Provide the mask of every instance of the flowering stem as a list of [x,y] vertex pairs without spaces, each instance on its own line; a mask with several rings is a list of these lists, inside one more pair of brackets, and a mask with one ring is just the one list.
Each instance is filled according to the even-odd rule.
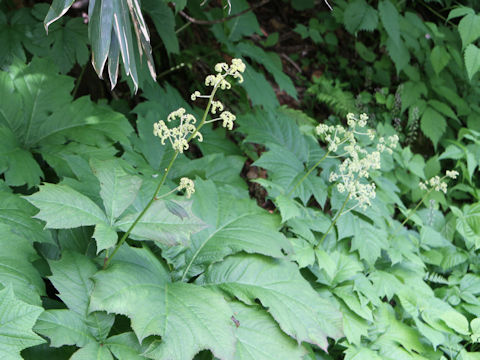
[[110,256],[105,258],[103,269],[107,267],[109,263],[118,250],[123,244],[137,224],[150,207],[156,200],[159,192],[166,179],[169,172],[173,164],[179,153],[177,150],[172,157],[168,166],[165,170],[164,174],[155,191],[152,197],[145,207],[140,213],[129,228],[124,234],[118,243]]
[[[168,174],[172,167],[179,153],[177,150],[172,157],[152,197],[145,207],[140,213],[122,237],[115,247],[113,251],[110,256],[106,256],[104,261],[103,270],[107,267],[113,257],[126,240],[134,228],[155,201],[158,200],[157,196],[161,188],[165,182]],[[216,84],[213,89],[206,108],[201,121],[193,133],[186,139],[188,143],[198,132],[205,123],[215,94],[218,88],[219,84]]]
[[323,243],[324,240],[328,234],[334,226],[338,220],[340,216],[341,216],[344,209],[350,198],[350,193],[348,193],[347,196],[340,209],[337,213],[334,219],[327,230],[322,237],[319,242],[315,245],[314,250],[316,250],[319,246],[319,245]]
[[408,216],[407,217],[401,224],[402,228],[404,226],[411,217],[416,211],[419,207],[424,201],[432,191],[434,189],[432,188],[427,192],[417,204],[414,209],[410,211]]
[[295,185],[287,194],[287,196],[293,195],[292,194],[298,186],[302,184],[303,182],[320,164],[328,155],[329,155],[330,151],[329,149],[326,154],[315,164],[310,168],[307,172]]

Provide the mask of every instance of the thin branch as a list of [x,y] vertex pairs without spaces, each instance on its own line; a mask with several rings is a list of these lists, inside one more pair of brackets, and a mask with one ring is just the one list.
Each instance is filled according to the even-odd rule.
[[211,21],[203,20],[196,19],[190,16],[183,11],[179,11],[180,15],[192,23],[202,25],[211,25],[219,23],[222,23],[249,12],[270,2],[270,0],[264,0],[259,3],[248,8],[238,13],[229,16],[224,18],[212,20]]

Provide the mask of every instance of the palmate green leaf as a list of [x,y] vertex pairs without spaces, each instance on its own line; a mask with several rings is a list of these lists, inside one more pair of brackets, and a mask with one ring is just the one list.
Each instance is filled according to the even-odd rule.
[[356,0],[349,3],[344,13],[344,19],[345,29],[352,34],[356,33],[363,30],[368,31],[372,31],[376,29],[378,24],[378,14],[376,10],[372,7],[364,0]]
[[233,329],[235,326],[231,319],[232,312],[221,295],[208,289],[192,284],[170,282],[169,276],[163,266],[147,248],[137,249],[123,246],[108,269],[97,273],[94,277],[95,285],[90,302],[90,310],[102,310],[128,316],[131,320],[132,327],[140,341],[151,335],[160,335],[163,340],[154,342],[147,351],[147,356],[156,359],[169,359],[190,360],[199,350],[208,349],[219,359],[233,359],[235,340]]
[[106,216],[100,208],[91,200],[87,197],[65,185],[55,185],[46,183],[40,187],[40,191],[24,198],[41,210],[35,217],[46,222],[46,227],[51,228],[60,229],[71,228],[107,222]]
[[121,163],[118,159],[103,161],[92,159],[90,163],[94,174],[98,179],[100,183],[100,195],[102,198],[107,217],[110,224],[113,224],[114,220],[120,216],[133,202],[140,188],[142,181],[140,177],[131,175],[125,172],[125,170],[121,167]]
[[248,255],[242,254],[229,257],[222,262],[212,265],[207,271],[203,280],[205,285],[217,287],[247,304],[254,304],[257,298],[278,323],[281,329],[299,342],[303,341],[318,345],[322,349],[326,350],[328,345],[327,336],[337,339],[343,336],[341,314],[330,301],[319,296],[301,275],[296,264],[284,260],[267,258],[259,255]]
[[229,304],[234,312],[234,318],[238,323],[235,333],[237,340],[235,355],[235,360],[270,360],[287,359],[289,360],[302,359],[305,354],[305,349],[294,340],[281,331],[278,325],[266,311],[257,306],[247,306],[238,302],[233,302]]
[[[184,209],[188,216],[183,219],[172,213],[167,205],[166,201],[156,200],[143,216],[131,232],[130,237],[136,240],[150,240],[157,241],[165,245],[171,246],[180,244],[185,245],[189,242],[190,235],[204,228],[204,223],[192,213],[191,208],[192,204],[190,201],[178,202]],[[140,211],[130,214],[128,214],[116,221],[115,226],[123,231],[127,231],[137,217]]]
[[257,206],[256,202],[250,199],[241,199],[232,195],[229,188],[217,188],[212,181],[196,180],[196,192],[194,196],[194,212],[204,221],[207,226],[204,230],[192,236],[191,244],[181,256],[182,260],[177,260],[182,266],[182,279],[186,279],[203,271],[205,266],[221,260],[228,255],[243,251],[250,253],[258,253],[279,258],[284,258],[282,251],[291,252],[291,246],[285,236],[278,231],[280,224],[279,217],[271,214]]
[[457,217],[456,225],[456,229],[461,236],[468,242],[469,246],[473,246],[477,249],[480,248],[480,205],[479,203],[471,205],[465,205],[462,210],[459,209],[453,206],[451,207],[453,214]]
[[38,317],[44,311],[41,307],[28,304],[16,297],[11,287],[8,286],[0,290],[0,358],[7,360],[21,360],[22,358],[19,353],[22,349],[40,344],[45,341],[33,332],[32,328]]

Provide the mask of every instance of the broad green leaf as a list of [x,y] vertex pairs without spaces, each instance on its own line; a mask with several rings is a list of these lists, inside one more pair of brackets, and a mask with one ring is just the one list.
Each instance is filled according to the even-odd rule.
[[463,17],[464,15],[471,14],[475,14],[475,11],[471,8],[463,6],[459,6],[450,11],[449,16],[448,14],[447,21],[459,17]]
[[275,202],[281,214],[282,218],[282,222],[285,222],[290,219],[301,216],[301,213],[299,205],[292,199],[284,195],[280,195],[276,197]]
[[118,237],[116,230],[111,226],[104,223],[100,223],[95,225],[94,233],[92,237],[95,239],[97,246],[97,254],[101,252],[102,250],[111,248],[117,243]]
[[469,13],[461,19],[458,25],[458,29],[462,42],[462,49],[473,42],[480,37],[480,16],[472,13]]
[[[143,216],[131,232],[130,237],[137,240],[150,240],[157,241],[163,244],[170,246],[181,244],[185,245],[189,243],[190,235],[203,229],[204,225],[202,221],[192,213],[191,209],[192,203],[187,201],[183,202],[178,202],[185,210],[188,215],[183,220],[169,211],[165,201],[156,200]],[[126,232],[138,216],[137,212],[132,214],[127,214],[116,222],[115,226]]]
[[379,3],[378,8],[379,12],[382,23],[386,31],[393,43],[397,48],[401,47],[400,30],[400,16],[397,10],[393,4],[388,0],[383,0]]
[[46,342],[33,332],[32,328],[40,314],[43,312],[43,308],[26,303],[16,297],[11,287],[8,286],[0,290],[0,358],[7,360],[21,360],[20,351],[25,348],[37,345]]
[[46,222],[46,227],[58,229],[71,228],[90,225],[107,222],[105,215],[101,209],[91,200],[87,197],[65,185],[55,185],[46,183],[40,187],[40,191],[25,198],[36,207],[41,210],[35,217],[40,219]]
[[89,295],[93,288],[93,283],[90,278],[97,272],[97,266],[87,257],[78,253],[69,251],[63,251],[61,259],[57,261],[50,261],[49,263],[52,274],[49,279],[55,287],[59,293],[58,295],[63,302],[67,305],[70,310],[77,313],[82,316],[87,316],[88,310]]
[[360,348],[353,347],[349,347],[345,352],[346,355],[345,360],[384,360],[378,354],[378,353],[371,350],[365,347],[358,347]]
[[480,248],[480,204],[478,203],[471,205],[466,205],[463,207],[463,211],[461,211],[455,207],[452,207],[452,211],[457,218],[456,225],[456,229],[465,239],[471,246],[475,246],[475,250],[476,249]]
[[344,21],[345,27],[350,34],[355,34],[359,31],[365,30],[366,31],[372,31],[376,29],[378,25],[378,14],[376,10],[372,7],[364,0],[356,0],[349,3],[344,13]]
[[[108,338],[104,343],[117,358],[121,360],[143,360],[147,359],[144,356],[138,355],[143,353],[145,349],[145,346],[140,345],[137,338],[133,332],[128,332],[117,335]],[[147,343],[146,341],[143,343]]]
[[453,311],[448,311],[443,313],[441,317],[442,320],[452,329],[457,333],[464,335],[466,335],[470,334],[468,321],[465,317],[465,316],[460,313],[456,311],[452,310]]
[[343,336],[340,312],[327,300],[319,296],[301,275],[296,265],[285,260],[273,259],[258,255],[248,255],[242,254],[229,257],[222,262],[212,265],[206,272],[204,281],[206,285],[217,287],[247,304],[254,304],[256,298],[267,308],[282,330],[300,342],[304,341],[317,345],[326,351],[328,345],[326,337],[338,338]]
[[33,241],[25,236],[20,236],[15,233],[15,228],[0,223],[0,288],[10,286],[14,292],[16,297],[25,302],[32,305],[41,305],[40,295],[45,296],[45,286],[37,269],[32,265],[31,261],[36,260],[38,256],[33,247]]
[[351,245],[351,250],[356,250],[359,252],[360,258],[366,260],[372,266],[379,257],[380,257],[382,249],[387,249],[388,245],[387,241],[387,232],[373,226],[368,223],[357,218],[354,224],[354,234]]
[[410,61],[410,54],[404,42],[400,39],[397,44],[390,36],[387,40],[386,45],[387,50],[395,65],[396,70],[398,75],[409,63]]
[[446,119],[441,114],[431,107],[427,107],[422,116],[420,124],[422,131],[432,142],[435,148],[436,148],[439,141],[446,129],[447,125]]
[[53,243],[50,232],[42,230],[44,227],[41,221],[31,218],[37,212],[36,208],[24,199],[17,195],[4,192],[0,192],[0,223],[9,226],[17,234],[33,242],[48,242]]
[[58,347],[65,345],[75,345],[79,347],[83,347],[92,342],[96,342],[96,340],[89,330],[81,315],[72,311],[65,309],[60,309],[56,310],[47,310],[40,315],[34,328],[36,332],[48,337],[50,340],[51,346]]
[[251,66],[247,65],[246,69],[243,75],[245,80],[240,84],[245,90],[251,100],[253,105],[258,105],[262,106],[266,109],[272,109],[276,108],[279,104],[275,93],[273,89],[271,84],[267,81],[264,75],[254,70]]
[[294,340],[281,331],[278,325],[269,314],[258,306],[247,306],[237,302],[233,302],[229,304],[234,312],[233,318],[237,323],[238,326],[235,331],[237,341],[235,355],[235,360],[272,360],[282,358],[291,360],[302,359],[305,353],[305,349]]
[[249,57],[253,60],[262,65],[265,66],[266,70],[271,73],[275,80],[282,90],[296,99],[297,93],[295,86],[292,81],[283,71],[282,67],[282,63],[279,56],[275,53],[270,52],[266,52],[262,49],[250,43],[242,42],[237,45],[237,49],[241,52],[243,56]]
[[100,182],[100,192],[106,212],[107,217],[111,224],[131,205],[134,200],[141,185],[142,181],[140,177],[131,175],[125,172],[119,160],[111,160],[103,161],[92,159],[91,164],[93,172]]
[[48,29],[50,25],[64,15],[68,10],[72,4],[73,4],[74,0],[53,0],[46,17],[45,16],[44,23],[45,29],[48,33]]
[[[480,69],[480,49],[476,46],[473,44],[469,44],[465,50],[465,64],[467,71],[468,76],[471,81],[473,77]],[[479,25],[480,27],[480,22]]]
[[248,199],[240,199],[231,195],[228,189],[217,188],[211,181],[196,180],[196,191],[194,198],[194,212],[207,224],[207,228],[192,236],[191,243],[183,256],[185,265],[182,270],[182,279],[186,279],[192,275],[196,275],[203,270],[205,266],[221,260],[228,255],[243,251],[250,253],[258,253],[283,259],[282,249],[290,253],[291,246],[285,236],[278,231],[280,224],[279,218],[258,207],[254,200]]
[[132,327],[140,341],[151,335],[161,335],[162,341],[153,343],[146,355],[155,359],[175,358],[181,360],[190,360],[199,350],[210,349],[216,357],[223,359],[233,359],[235,339],[233,331],[234,325],[231,319],[232,312],[221,295],[196,285],[183,283],[171,283],[167,272],[155,257],[146,249],[135,249],[124,246],[113,260],[111,266],[106,270],[98,272],[94,277],[95,285],[90,304],[90,310],[101,310],[128,316],[131,320]]
[[71,356],[70,360],[93,360],[91,359],[100,360],[114,360],[114,358],[107,347],[103,346],[103,344],[95,343],[89,343],[88,345],[80,349]]
[[437,75],[447,66],[449,62],[451,57],[450,55],[444,46],[438,45],[432,49],[430,56],[430,60],[432,64],[434,70]]

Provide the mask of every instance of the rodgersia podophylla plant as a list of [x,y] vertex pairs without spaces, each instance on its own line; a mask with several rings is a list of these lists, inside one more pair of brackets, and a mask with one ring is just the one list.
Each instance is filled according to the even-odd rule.
[[[184,108],[180,108],[173,111],[167,116],[167,121],[161,120],[153,124],[153,134],[160,138],[161,143],[165,145],[167,141],[175,152],[170,161],[161,178],[151,199],[126,232],[117,244],[111,255],[105,259],[104,267],[106,267],[112,258],[140,220],[153,203],[154,201],[159,200],[158,193],[165,182],[168,174],[179,154],[183,154],[183,152],[189,148],[189,142],[196,137],[199,141],[203,141],[203,137],[199,130],[206,124],[221,121],[223,127],[232,130],[236,118],[234,114],[224,110],[225,106],[219,101],[215,99],[215,95],[218,90],[229,90],[232,86],[228,79],[238,80],[239,83],[243,82],[243,73],[246,67],[241,59],[233,59],[230,65],[224,62],[216,64],[214,68],[216,74],[208,75],[205,79],[205,85],[212,88],[210,94],[204,95],[199,91],[195,91],[191,96],[192,102],[202,97],[209,100],[199,123],[193,114],[188,114]],[[190,178],[182,177],[179,186],[162,196],[162,198],[176,191],[185,190],[185,194],[188,199],[195,192],[194,183]],[[177,123],[177,126],[167,126],[167,123],[172,124]],[[218,116],[208,119],[210,114]]]
[[[350,112],[347,116],[347,127],[339,125],[331,126],[322,123],[316,127],[316,133],[327,146],[327,152],[307,173],[301,181],[326,158],[338,158],[343,160],[337,170],[330,173],[329,181],[336,184],[337,191],[346,194],[345,200],[326,233],[321,240],[320,244],[335,224],[340,216],[358,207],[365,209],[371,204],[371,200],[376,197],[376,185],[370,178],[371,172],[381,168],[381,154],[385,152],[391,154],[398,144],[399,139],[397,135],[386,137],[378,137],[373,129],[366,129],[368,117],[365,113],[358,116]],[[367,147],[360,145],[358,141],[362,136],[368,138],[374,145]],[[349,209],[344,210],[349,200],[353,200],[357,203]]]

